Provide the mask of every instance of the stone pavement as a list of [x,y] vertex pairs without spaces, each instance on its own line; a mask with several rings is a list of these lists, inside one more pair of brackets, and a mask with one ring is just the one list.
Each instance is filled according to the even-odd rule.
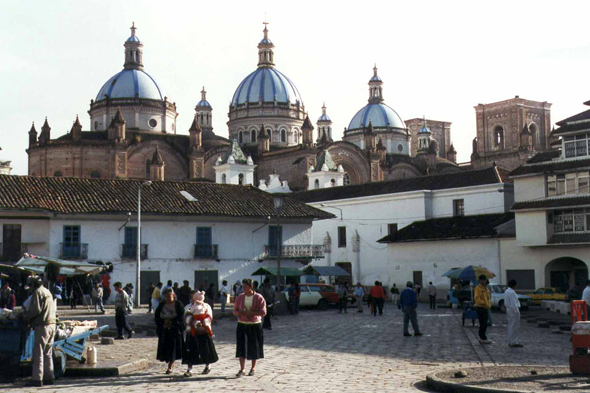
[[[388,303],[383,317],[374,317],[366,312],[361,314],[350,308],[347,314],[339,314],[333,309],[326,311],[304,310],[297,316],[282,316],[273,321],[273,331],[265,331],[265,358],[258,363],[256,376],[237,378],[233,377],[239,368],[235,355],[235,320],[221,319],[214,328],[215,342],[220,358],[208,376],[196,375],[189,379],[182,377],[185,367],[179,364],[171,376],[164,375],[165,365],[154,361],[157,339],[140,334],[132,340],[119,341],[109,346],[97,345],[99,359],[130,359],[146,358],[152,362],[148,369],[137,374],[115,378],[91,379],[61,379],[56,385],[32,390],[21,385],[0,385],[0,389],[9,388],[10,392],[38,391],[51,392],[107,391],[116,392],[150,392],[207,389],[214,392],[228,391],[275,392],[290,390],[300,392],[374,392],[414,392],[425,389],[413,385],[424,380],[427,374],[447,369],[493,365],[567,365],[570,349],[569,334],[552,334],[552,330],[539,328],[534,324],[521,323],[521,335],[525,348],[509,348],[505,340],[506,322],[505,314],[494,313],[495,326],[488,329],[490,338],[496,343],[485,348],[476,343],[477,327],[467,323],[465,328],[461,328],[461,310],[442,309],[430,310],[422,303],[419,308],[419,320],[424,337],[402,337],[402,313]],[[144,311],[137,309],[131,320],[145,320]],[[194,371],[201,372],[201,366]]]

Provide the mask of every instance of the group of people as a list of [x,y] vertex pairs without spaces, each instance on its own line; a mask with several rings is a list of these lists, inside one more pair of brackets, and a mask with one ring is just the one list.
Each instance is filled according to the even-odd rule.
[[[164,286],[162,282],[158,282],[155,286],[151,281],[146,291],[150,300],[148,307],[148,314],[156,310],[164,297],[164,292],[168,289],[172,289],[174,292],[178,300],[185,306],[191,303],[191,296],[192,290],[187,279],[183,281],[183,286],[179,287],[178,282],[172,282],[172,280],[168,280],[166,285]],[[211,283],[207,288],[207,283],[202,283],[199,290],[205,294],[205,301],[212,309],[214,304],[216,295],[215,292],[215,284]],[[227,283],[224,279],[222,291],[227,292]],[[222,311],[225,311],[225,303],[222,297]]]
[[[192,368],[196,365],[206,365],[201,374],[208,374],[211,370],[211,364],[217,362],[218,356],[212,338],[213,309],[206,301],[206,292],[194,290],[189,293],[189,303],[185,304],[179,300],[173,288],[169,287],[162,290],[162,300],[155,309],[158,340],[157,359],[167,364],[166,374],[172,374],[176,360],[180,360],[187,365],[187,370],[184,375],[189,378],[192,374]],[[242,290],[234,302],[233,314],[238,318],[236,333],[236,356],[239,360],[240,368],[236,376],[240,377],[246,375],[245,370],[246,359],[251,361],[251,367],[247,375],[254,376],[257,360],[264,357],[262,319],[267,315],[266,302],[264,296],[254,291],[252,280],[243,279],[240,286]],[[227,290],[227,282],[222,285]]]

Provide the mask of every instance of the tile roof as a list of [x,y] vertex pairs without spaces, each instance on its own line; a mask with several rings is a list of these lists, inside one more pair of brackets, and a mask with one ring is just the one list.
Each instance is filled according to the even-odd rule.
[[570,233],[566,234],[564,233],[562,234],[555,234],[551,236],[547,243],[550,244],[561,244],[582,243],[590,243],[590,233]]
[[526,161],[526,163],[532,164],[533,163],[539,163],[543,162],[550,161],[561,156],[561,152],[558,150],[548,150],[550,151],[546,151],[535,154],[534,156]]
[[389,235],[379,240],[378,243],[395,243],[424,241],[469,239],[486,237],[487,238],[496,236],[496,227],[509,221],[514,219],[514,213],[499,213],[497,214],[492,214],[465,216],[442,218],[437,218],[415,222],[401,229],[395,234]]
[[542,174],[575,169],[586,169],[590,168],[590,158],[584,158],[582,159],[573,159],[565,160],[549,161],[533,164],[524,164],[510,172],[509,177],[533,174]]
[[546,198],[527,201],[518,202],[513,204],[511,208],[512,211],[518,210],[531,209],[556,208],[576,207],[581,206],[590,205],[590,195],[581,195],[583,196],[563,197],[550,197]]
[[495,167],[490,167],[483,169],[457,172],[453,173],[434,175],[388,181],[374,182],[357,185],[333,187],[289,194],[289,197],[296,199],[302,202],[309,203],[332,200],[336,200],[406,192],[422,190],[438,190],[482,185],[493,184],[499,184],[505,182],[500,171]]
[[[124,213],[136,211],[138,186],[143,181],[123,180],[61,178],[0,175],[0,209],[38,209],[51,212],[70,214],[79,213]],[[155,181],[151,185],[142,187],[142,213],[174,215],[216,216],[264,218],[275,215],[273,195],[253,187],[203,182],[177,181]],[[281,217],[288,218],[326,219],[335,217],[331,214],[286,197]],[[188,192],[199,201],[190,203],[179,193],[184,190]]]

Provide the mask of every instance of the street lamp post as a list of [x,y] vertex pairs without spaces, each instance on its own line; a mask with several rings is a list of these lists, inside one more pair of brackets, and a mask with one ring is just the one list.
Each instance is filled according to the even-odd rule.
[[277,250],[277,291],[280,287],[281,279],[280,268],[281,270],[281,256],[282,248],[280,220],[280,215],[283,207],[284,199],[283,195],[273,195],[274,207],[277,214],[276,242]]
[[322,207],[324,207],[336,209],[340,211],[340,219],[342,222],[343,218],[343,213],[342,209],[339,208],[334,206],[330,206],[323,203],[319,205]]
[[136,283],[136,292],[135,304],[138,308],[140,304],[140,295],[141,291],[140,288],[141,280],[140,276],[141,272],[141,190],[143,185],[149,186],[153,183],[150,181],[146,181],[139,184],[138,191],[138,197],[137,232],[137,260]]

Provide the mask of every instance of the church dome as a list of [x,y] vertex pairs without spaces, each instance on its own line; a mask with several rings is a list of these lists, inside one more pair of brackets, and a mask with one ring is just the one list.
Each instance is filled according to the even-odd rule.
[[125,69],[116,74],[107,81],[100,90],[96,97],[96,101],[102,100],[106,98],[112,99],[117,98],[137,98],[157,100],[164,100],[165,95],[160,87],[152,77],[143,70],[133,69]]
[[392,108],[382,103],[377,104],[368,104],[356,113],[349,124],[348,130],[358,129],[368,127],[370,120],[375,128],[384,128],[388,127],[405,129],[406,125],[399,115]]
[[247,103],[270,102],[274,102],[276,97],[277,103],[288,103],[295,104],[298,100],[302,106],[303,101],[297,88],[291,80],[275,68],[265,67],[260,67],[249,75],[240,83],[233,96],[232,101],[232,105],[241,105]]

